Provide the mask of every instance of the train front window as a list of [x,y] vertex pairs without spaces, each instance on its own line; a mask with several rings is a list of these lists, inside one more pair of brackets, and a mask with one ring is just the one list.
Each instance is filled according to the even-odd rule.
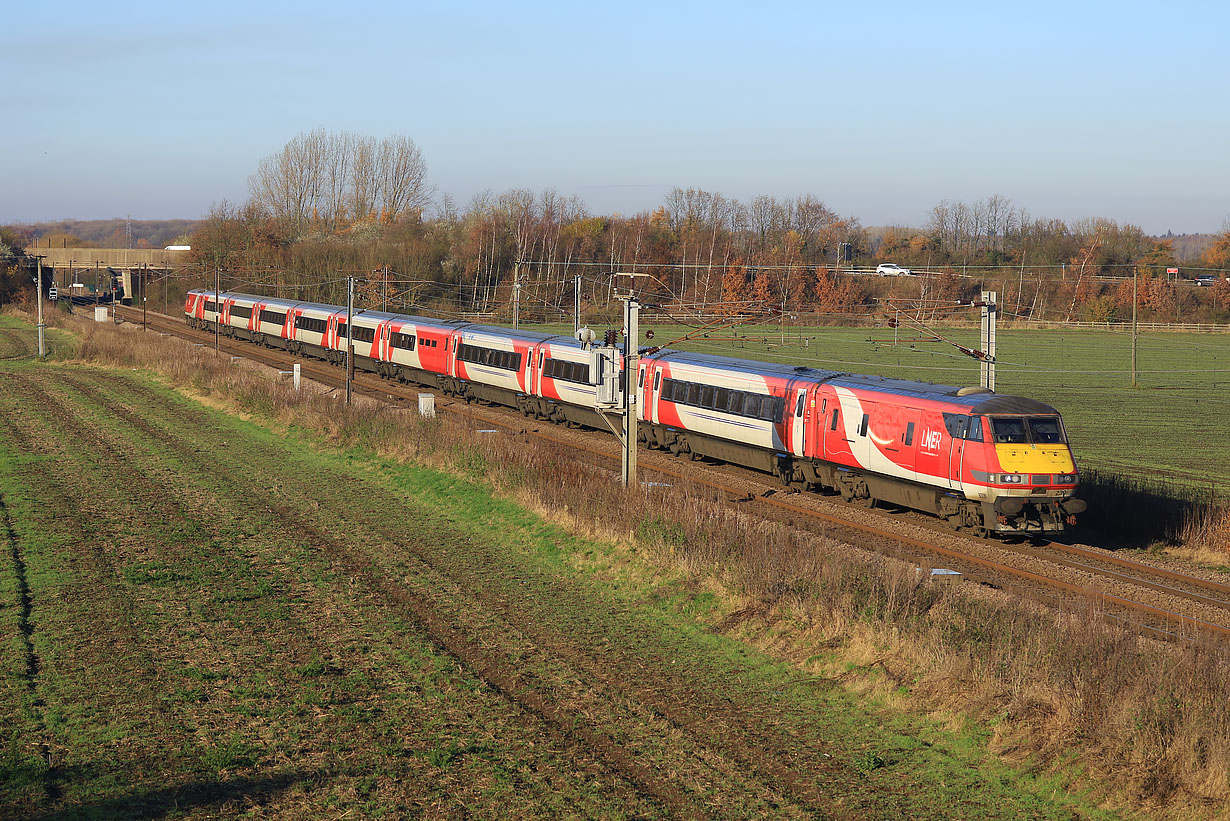
[[1027,429],[1023,418],[992,418],[991,420],[995,443],[1022,444],[1028,442]]
[[1031,441],[1037,444],[1061,444],[1066,441],[1060,417],[1029,417],[1027,420],[1030,432]]

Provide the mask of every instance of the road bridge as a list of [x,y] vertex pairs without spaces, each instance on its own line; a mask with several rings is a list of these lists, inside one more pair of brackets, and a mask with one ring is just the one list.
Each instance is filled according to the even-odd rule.
[[[118,278],[124,298],[130,298],[140,290],[139,286],[150,278],[164,275],[187,265],[189,260],[189,251],[156,249],[118,249],[75,247],[32,247],[25,248],[28,257],[42,257],[45,280],[76,296],[110,292],[113,277]],[[71,288],[76,283],[80,283],[81,288]]]

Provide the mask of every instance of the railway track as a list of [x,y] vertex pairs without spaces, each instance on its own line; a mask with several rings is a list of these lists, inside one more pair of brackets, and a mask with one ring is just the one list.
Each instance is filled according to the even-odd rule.
[[[925,567],[947,567],[983,584],[1008,589],[1049,605],[1065,608],[1085,607],[1098,616],[1158,638],[1178,640],[1206,637],[1230,641],[1230,584],[1124,558],[1094,547],[1053,542],[1012,543],[957,534],[927,517],[866,509],[784,487],[767,477],[741,467],[684,461],[659,451],[642,451],[641,466],[659,477],[711,488],[728,506],[836,538]],[[439,409],[463,413],[491,428],[520,433],[559,444],[604,469],[617,472],[620,455],[615,441],[607,436],[562,429],[545,422],[527,429],[525,419],[514,410],[471,404],[441,395],[436,389],[385,381],[371,373],[356,372],[351,389],[358,395],[394,402],[414,400],[420,392],[435,392]],[[326,363],[189,328],[182,319],[151,313],[144,317],[150,331],[184,338],[201,345],[217,345],[220,355],[235,356],[285,371],[291,362],[300,362],[303,377],[336,388],[345,387],[344,371]],[[140,310],[119,307],[118,316],[132,322],[143,322]]]

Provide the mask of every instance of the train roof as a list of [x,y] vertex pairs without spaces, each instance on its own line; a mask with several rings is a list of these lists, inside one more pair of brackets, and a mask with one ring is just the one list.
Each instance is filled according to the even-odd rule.
[[982,389],[909,380],[847,373],[807,367],[757,361],[724,356],[665,349],[652,356],[657,359],[712,368],[790,378],[803,378],[841,387],[888,393],[898,396],[910,396],[967,408],[970,414],[1058,414],[1056,409],[1042,402],[1025,397],[998,394]]
[[787,378],[802,378],[818,381],[822,381],[843,374],[839,372],[813,368],[805,366],[795,366],[710,354],[690,352],[668,349],[663,349],[651,356],[656,360],[695,365],[711,368],[776,376]]
[[1056,409],[1042,402],[1025,397],[998,394],[985,389],[863,375],[844,374],[828,381],[830,385],[873,391],[880,391],[898,396],[909,396],[966,407],[971,414],[1058,414]]
[[571,342],[575,347],[580,344],[576,339],[565,335],[553,334],[542,332],[508,328],[499,326],[481,325],[469,325],[464,328],[465,333],[472,333],[498,335],[516,338],[522,340],[528,340],[537,344],[548,340],[557,341],[561,344],[567,344]]
[[[281,297],[269,297],[237,292],[225,292],[221,292],[223,298],[240,298],[251,301],[318,310],[330,313],[344,312],[346,306],[289,299]],[[354,311],[354,318],[373,319],[379,322],[391,319],[402,321],[410,321],[416,324],[431,324],[455,328],[471,324],[464,320],[449,320],[365,309]],[[204,293],[213,294],[213,290],[205,290]]]

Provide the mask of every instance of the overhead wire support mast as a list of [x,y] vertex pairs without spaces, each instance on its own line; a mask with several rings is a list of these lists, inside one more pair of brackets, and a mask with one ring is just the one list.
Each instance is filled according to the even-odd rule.
[[625,301],[624,317],[626,333],[625,338],[625,365],[624,369],[625,391],[624,414],[624,443],[622,465],[622,483],[625,488],[637,487],[637,442],[638,434],[637,417],[638,413],[637,398],[639,367],[639,305],[631,291]]
[[46,357],[45,331],[46,326],[43,317],[43,292],[42,263],[43,255],[36,256],[37,272],[37,318],[38,356],[41,360]]
[[997,291],[982,291],[981,296],[981,336],[980,343],[983,356],[980,359],[980,386],[994,392],[996,379],[995,371],[996,353]]
[[352,323],[353,317],[354,277],[350,275],[347,279],[347,312],[346,335],[347,340],[346,359],[346,387],[345,400],[347,405],[351,404],[352,390],[352,384],[354,364]]

